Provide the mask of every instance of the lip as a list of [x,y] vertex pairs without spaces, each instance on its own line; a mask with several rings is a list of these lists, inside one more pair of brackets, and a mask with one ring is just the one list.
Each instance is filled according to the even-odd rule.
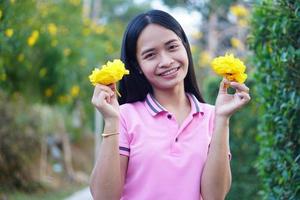
[[176,75],[180,67],[174,67],[176,68],[172,68],[165,71],[159,74],[159,76],[167,77],[171,76]]

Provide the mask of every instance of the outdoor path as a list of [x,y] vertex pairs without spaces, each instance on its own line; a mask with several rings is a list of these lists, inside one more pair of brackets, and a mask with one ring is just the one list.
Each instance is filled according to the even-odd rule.
[[90,192],[89,188],[87,188],[89,187],[85,188],[81,190],[76,192],[69,197],[64,200],[93,200],[93,199]]

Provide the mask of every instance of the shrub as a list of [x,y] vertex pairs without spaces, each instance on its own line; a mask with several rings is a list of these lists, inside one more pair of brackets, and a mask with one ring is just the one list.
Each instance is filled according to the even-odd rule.
[[262,179],[263,189],[261,192],[263,199],[300,199],[300,97],[300,6],[300,2],[295,0],[264,0],[256,6],[255,6],[252,19],[252,31],[250,39],[250,46],[254,53],[253,62],[256,68],[255,84],[261,109],[257,116],[259,120],[259,134],[257,138],[260,146],[260,150],[259,157],[257,161],[257,168]]
[[40,152],[40,138],[38,134],[36,134],[38,126],[35,116],[22,99],[13,102],[0,91],[0,139],[0,186],[11,189],[33,190],[39,185],[34,176],[31,172],[33,164]]

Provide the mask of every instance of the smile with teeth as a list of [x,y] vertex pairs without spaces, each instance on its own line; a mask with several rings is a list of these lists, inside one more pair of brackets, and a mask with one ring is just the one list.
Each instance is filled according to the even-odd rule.
[[173,68],[158,75],[162,76],[165,76],[175,73],[179,70],[179,67],[175,68]]

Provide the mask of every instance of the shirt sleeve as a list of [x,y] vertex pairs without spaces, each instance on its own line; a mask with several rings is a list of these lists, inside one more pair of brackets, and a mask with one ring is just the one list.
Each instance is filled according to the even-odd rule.
[[126,123],[124,119],[121,114],[119,127],[119,151],[120,155],[129,156],[130,154],[130,148],[129,137],[126,126]]

